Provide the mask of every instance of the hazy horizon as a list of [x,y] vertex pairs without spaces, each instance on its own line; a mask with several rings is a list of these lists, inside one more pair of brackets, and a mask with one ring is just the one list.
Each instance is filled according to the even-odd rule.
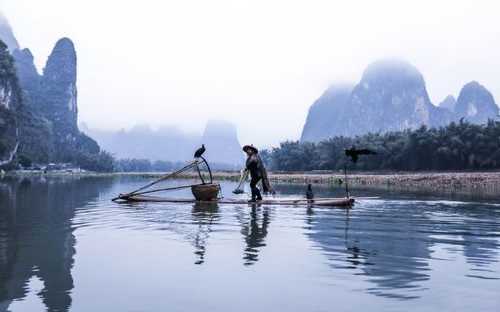
[[7,17],[22,48],[29,48],[33,53],[40,73],[51,50],[58,39],[67,36],[75,42],[78,56],[79,121],[91,128],[113,130],[147,124],[153,128],[175,126],[184,131],[201,133],[208,119],[220,119],[232,122],[237,126],[241,144],[251,143],[261,146],[275,145],[285,139],[299,139],[310,105],[335,81],[358,82],[365,67],[379,58],[397,58],[407,60],[418,68],[424,76],[431,101],[436,105],[450,93],[456,97],[464,84],[472,80],[478,81],[491,91],[497,102],[500,97],[499,69],[496,59],[500,53],[500,30],[495,19],[500,5],[485,1],[443,1],[437,2],[365,1],[206,1],[159,2],[150,0],[136,1],[67,1],[1,0],[0,11]]

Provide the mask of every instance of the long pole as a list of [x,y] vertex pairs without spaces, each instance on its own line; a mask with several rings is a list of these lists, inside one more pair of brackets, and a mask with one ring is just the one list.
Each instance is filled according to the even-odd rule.
[[347,164],[345,164],[344,167],[345,182],[345,186],[346,196],[348,199],[350,196],[348,186],[347,169]]
[[211,169],[208,163],[204,157],[200,156],[201,159],[203,160],[207,167],[207,169],[209,173],[210,180],[210,184],[214,183],[213,182],[213,178]]
[[202,184],[205,184],[205,182],[200,170],[199,165],[198,167],[198,162],[196,165],[196,169],[199,176],[202,182]]
[[172,187],[162,188],[145,191],[141,192],[137,192],[133,194],[133,196],[142,195],[157,192],[171,190],[175,190],[192,187],[193,186],[204,185],[202,184],[193,184],[191,185],[187,185]]
[[116,200],[121,198],[128,197],[135,195],[139,192],[152,186],[162,181],[181,173],[198,164],[198,160],[194,160],[194,161],[190,163],[184,167],[172,173],[165,175],[154,181],[142,187],[131,192],[125,194],[121,194],[117,197],[111,200]]

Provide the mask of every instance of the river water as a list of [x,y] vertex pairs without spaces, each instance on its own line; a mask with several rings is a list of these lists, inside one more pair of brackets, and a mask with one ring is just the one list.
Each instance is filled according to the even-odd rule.
[[[333,311],[500,311],[500,205],[494,203],[453,201],[438,197],[426,198],[405,194],[378,194],[381,198],[360,200],[351,211],[337,208],[312,208],[285,206],[210,205],[149,203],[133,204],[117,204],[110,201],[113,195],[133,189],[148,181],[140,178],[61,178],[5,178],[0,181],[0,311]],[[276,188],[282,196],[302,196],[305,187],[282,185]],[[339,196],[342,190],[316,187],[317,196]],[[225,196],[229,196],[236,183],[224,182],[222,188]],[[369,191],[352,191],[357,196],[374,196]],[[191,196],[188,190],[171,194],[180,197]]]

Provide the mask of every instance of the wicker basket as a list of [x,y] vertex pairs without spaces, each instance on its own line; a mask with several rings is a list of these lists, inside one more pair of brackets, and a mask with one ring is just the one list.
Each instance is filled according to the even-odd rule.
[[212,184],[194,185],[191,188],[192,192],[196,200],[201,201],[212,201],[217,200],[218,195],[220,187],[220,185],[218,184],[210,183]]

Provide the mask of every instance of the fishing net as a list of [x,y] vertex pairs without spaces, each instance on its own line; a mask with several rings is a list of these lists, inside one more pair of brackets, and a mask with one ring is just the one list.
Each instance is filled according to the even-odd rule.
[[[211,184],[213,181],[212,174],[209,166],[205,159],[201,157],[194,160],[183,167],[173,172],[164,175],[150,183],[147,184],[131,192],[123,194],[119,194],[119,196],[113,199],[113,201],[120,200],[126,200],[136,196],[162,192],[179,190],[199,185],[204,185]],[[178,181],[174,182],[176,178],[188,178],[189,184],[179,184]]]

